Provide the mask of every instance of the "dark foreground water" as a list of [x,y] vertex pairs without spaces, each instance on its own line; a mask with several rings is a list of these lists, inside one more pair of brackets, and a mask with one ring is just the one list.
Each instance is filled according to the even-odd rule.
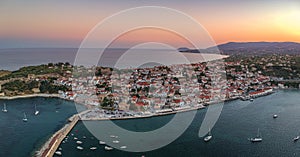
[[[300,156],[300,141],[295,143],[291,140],[300,133],[300,90],[287,90],[285,91],[278,91],[274,94],[256,99],[252,102],[248,101],[235,101],[227,102],[224,107],[220,118],[212,130],[213,138],[209,143],[203,142],[203,139],[198,137],[198,131],[207,109],[199,110],[193,122],[183,135],[169,145],[154,151],[138,153],[132,153],[114,149],[113,151],[105,151],[103,146],[98,144],[98,140],[87,130],[82,122],[79,122],[71,132],[83,142],[82,146],[85,150],[81,151],[75,149],[77,145],[73,139],[69,138],[68,142],[61,144],[63,157],[82,157],[87,156],[94,157],[139,157],[143,155],[147,157],[183,157],[187,156],[198,157],[222,157],[226,156],[235,157],[253,157],[251,156],[262,157],[268,156],[277,157],[281,157]],[[54,98],[29,98],[3,101],[5,100],[0,100],[1,105],[6,102],[9,113],[0,113],[0,156],[17,157],[27,157],[50,137],[52,133],[61,128],[66,122],[67,118],[76,112],[74,103]],[[137,131],[147,131],[152,130],[161,126],[168,122],[173,116],[167,116],[144,119],[126,120],[114,121],[119,125],[130,130]],[[247,139],[256,135],[257,128],[260,128],[263,139],[262,143],[251,143]],[[34,104],[37,104],[40,113],[38,116],[34,116]],[[28,122],[22,122],[23,112],[27,112]],[[98,148],[95,152],[88,149],[94,145]],[[273,119],[273,114],[278,114],[279,118]],[[85,140],[82,136],[86,136]]]
[[[52,134],[58,130],[66,123],[68,118],[72,115],[77,112],[76,108],[73,102],[63,100],[56,98],[38,98],[30,98],[10,100],[0,100],[0,107],[2,111],[3,103],[6,103],[8,111],[7,113],[0,112],[0,157],[28,157],[33,155],[31,154],[40,147]],[[37,104],[37,108],[40,112],[40,114],[36,116],[34,114],[34,104]],[[24,112],[26,113],[29,122],[22,122]],[[81,106],[76,106],[82,109],[85,109]]]
[[[71,132],[83,142],[82,147],[85,149],[81,151],[76,149],[76,140],[69,138],[68,142],[61,144],[62,152],[64,157],[81,157],[85,156],[96,157],[139,157],[143,155],[147,157],[185,157],[189,156],[194,157],[246,157],[283,157],[300,156],[300,141],[294,143],[293,138],[300,133],[300,90],[287,90],[285,91],[280,91],[268,96],[255,99],[253,102],[247,101],[235,101],[227,102],[224,107],[220,118],[212,130],[213,138],[209,143],[205,143],[202,138],[198,137],[199,128],[207,110],[199,110],[193,122],[181,137],[170,144],[160,149],[148,152],[137,153],[133,153],[117,150],[105,151],[103,145],[99,145],[97,139],[87,130],[82,122],[79,122]],[[169,121],[173,115],[146,119],[124,120],[114,122],[127,129],[139,131],[151,130],[161,126]],[[263,139],[262,143],[251,143],[247,138],[256,136],[257,128],[260,128]],[[98,148],[95,152],[88,149],[94,145]],[[278,118],[273,120],[273,114],[278,114]],[[85,140],[82,136],[86,136]]]

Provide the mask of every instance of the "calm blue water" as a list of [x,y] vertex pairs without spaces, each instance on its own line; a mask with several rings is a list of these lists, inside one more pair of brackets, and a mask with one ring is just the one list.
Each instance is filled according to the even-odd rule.
[[[58,130],[66,123],[68,118],[75,113],[78,113],[73,102],[63,100],[56,98],[43,98],[30,98],[10,100],[0,100],[1,110],[3,103],[6,103],[8,111],[7,113],[0,112],[0,157],[25,157],[32,156],[32,153],[40,147],[52,134]],[[34,114],[34,104],[37,104],[37,108],[40,112],[40,114],[36,116]],[[25,112],[27,116],[28,120],[26,123],[22,121],[23,117],[23,112]],[[84,109],[83,106],[79,106],[78,105],[79,109]]]
[[[73,64],[78,50],[77,48],[26,48],[22,49],[0,49],[0,70],[8,70],[12,71],[17,70],[22,67],[27,66],[46,64],[50,63],[67,62]],[[113,66],[118,59],[127,49],[114,48],[112,49],[107,49],[104,53],[100,60],[98,65],[103,66]],[[84,49],[84,52],[88,55],[86,55],[84,60],[88,62],[90,59],[99,58],[98,54],[101,49]],[[142,51],[147,53],[151,53],[154,51],[162,52],[167,51],[171,51],[167,49],[165,50],[159,49],[136,49],[136,51]]]
[[[105,157],[131,157],[144,155],[147,157],[184,157],[188,156],[197,157],[222,157],[226,156],[235,157],[281,157],[300,156],[300,141],[295,143],[291,140],[300,132],[300,90],[287,90],[285,91],[280,91],[268,96],[255,99],[253,102],[247,101],[235,101],[227,102],[224,107],[221,116],[212,131],[213,138],[208,144],[198,137],[198,131],[205,114],[206,110],[199,110],[193,122],[182,136],[167,146],[154,151],[139,153],[130,153],[118,150],[109,151],[105,151],[103,146],[99,145],[97,140],[88,131],[82,122],[79,122],[71,132],[83,142],[82,146],[86,149],[82,151],[77,150],[75,140],[68,140],[66,144],[61,144],[63,156],[68,157],[98,156]],[[146,119],[139,119],[114,122],[125,128],[138,131],[151,130],[160,126],[168,122],[173,116],[165,116]],[[260,143],[251,143],[247,138],[255,136],[259,127],[264,141]],[[88,149],[93,146],[98,146],[97,150],[93,152]],[[273,120],[273,114],[278,114],[279,118]],[[81,138],[84,136],[88,137],[85,139]]]

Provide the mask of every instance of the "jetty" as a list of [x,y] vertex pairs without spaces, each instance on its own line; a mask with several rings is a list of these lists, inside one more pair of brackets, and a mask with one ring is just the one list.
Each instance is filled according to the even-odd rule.
[[37,157],[51,157],[53,156],[55,152],[58,148],[60,144],[64,139],[67,135],[73,128],[79,120],[80,118],[80,113],[74,115],[68,119],[69,122],[61,129],[54,134],[44,145],[34,156]]

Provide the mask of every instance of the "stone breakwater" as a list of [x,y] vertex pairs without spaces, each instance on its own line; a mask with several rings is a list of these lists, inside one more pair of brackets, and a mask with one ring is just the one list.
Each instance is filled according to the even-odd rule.
[[78,114],[75,114],[77,115],[73,115],[70,119],[69,117],[69,123],[68,123],[61,129],[54,134],[52,136],[41,148],[40,150],[36,152],[35,157],[52,157],[59,146],[60,144],[63,140],[76,124],[78,122],[79,118]]

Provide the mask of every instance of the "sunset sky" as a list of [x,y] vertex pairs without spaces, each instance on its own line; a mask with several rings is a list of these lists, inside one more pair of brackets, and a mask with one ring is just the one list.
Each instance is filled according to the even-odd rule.
[[[29,0],[24,1],[20,0],[1,0],[0,5],[0,48],[21,48],[25,47],[29,48],[40,47],[79,47],[81,42],[92,28],[103,19],[122,10],[140,6],[162,6],[175,9],[184,12],[197,20],[208,32],[217,44],[229,42],[272,41],[285,41],[300,42],[300,0],[251,0],[247,1],[239,0],[190,0],[186,1],[172,0],[162,2],[162,0],[112,0],[93,0],[89,1],[79,0],[71,0],[62,2],[57,0],[45,0],[43,1]],[[153,36],[150,30],[149,33],[143,32],[144,36]],[[100,40],[107,40],[104,33]],[[111,26],[112,32],[115,26]],[[175,23],[181,21],[171,21]],[[189,29],[188,25],[185,29]]]

